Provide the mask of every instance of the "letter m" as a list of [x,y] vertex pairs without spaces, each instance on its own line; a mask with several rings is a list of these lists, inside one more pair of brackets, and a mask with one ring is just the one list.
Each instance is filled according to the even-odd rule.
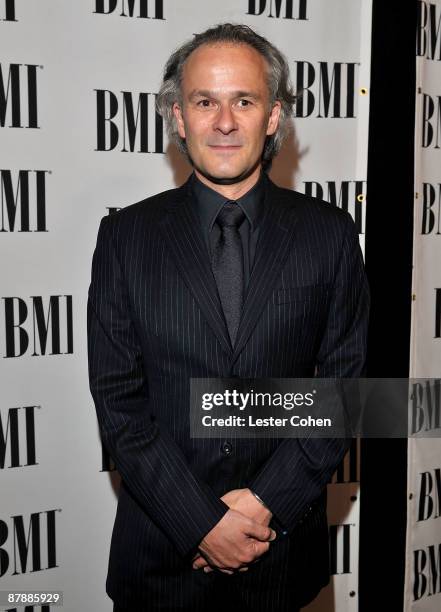
[[[11,171],[5,170],[0,170],[0,199],[2,222],[0,232],[8,231],[5,227],[5,221],[7,220],[8,227],[10,231],[14,231],[16,220],[17,209],[20,207],[21,216],[20,231],[25,232],[29,232],[29,170],[19,170],[17,185],[14,192],[12,181]],[[20,205],[17,204],[20,195]]]
[[26,573],[27,563],[30,545],[30,540],[32,543],[32,571],[37,571],[41,570],[40,540],[40,513],[31,513],[27,536],[26,538],[23,516],[12,516],[14,524],[14,571],[12,575],[16,575],[20,573],[17,569],[17,552],[21,568],[21,573]]
[[0,413],[0,469],[4,469],[9,434],[10,436],[10,441],[11,463],[10,467],[20,467],[19,458],[19,438],[18,415],[18,408],[10,408],[7,413],[7,418],[6,425],[4,428],[1,412]]
[[[285,0],[286,7],[285,10],[285,19],[293,19],[293,0]],[[282,6],[283,0],[274,0],[275,10],[275,15],[278,19],[280,17]],[[273,0],[271,0],[269,17],[274,17],[273,12]]]
[[8,103],[9,93],[11,89],[12,117],[12,122],[11,127],[20,127],[20,74],[19,72],[20,64],[10,64],[6,88],[1,63],[0,65],[0,127],[5,127],[7,107]]

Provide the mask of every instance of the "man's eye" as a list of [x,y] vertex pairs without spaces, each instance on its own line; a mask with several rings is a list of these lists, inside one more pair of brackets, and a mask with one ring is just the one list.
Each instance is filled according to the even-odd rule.
[[238,103],[239,103],[239,106],[244,107],[248,106],[252,103],[249,100],[245,99],[240,99]]
[[209,107],[211,103],[210,100],[206,99],[204,99],[197,102],[198,107],[199,106],[204,107]]

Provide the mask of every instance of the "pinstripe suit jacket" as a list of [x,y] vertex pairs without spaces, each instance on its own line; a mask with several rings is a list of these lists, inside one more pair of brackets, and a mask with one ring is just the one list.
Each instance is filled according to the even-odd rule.
[[[228,510],[219,497],[231,489],[249,487],[263,499],[288,534],[277,539],[266,556],[242,577],[246,584],[291,589],[300,604],[307,602],[329,580],[326,514],[326,485],[347,450],[348,441],[339,439],[252,439],[232,441],[232,452],[225,454],[222,440],[189,438],[189,378],[194,377],[352,377],[361,375],[365,360],[369,294],[356,230],[350,215],[328,204],[277,186],[265,177],[264,217],[235,347],[231,345],[202,233],[191,202],[188,183],[137,203],[101,220],[93,262],[88,304],[88,336],[90,385],[96,408],[102,440],[114,460],[123,480],[112,538],[107,585],[109,595],[124,605],[131,601],[148,601],[149,593],[158,593],[158,582],[172,574],[186,576],[195,547]],[[178,603],[183,584],[164,595],[171,606]]]

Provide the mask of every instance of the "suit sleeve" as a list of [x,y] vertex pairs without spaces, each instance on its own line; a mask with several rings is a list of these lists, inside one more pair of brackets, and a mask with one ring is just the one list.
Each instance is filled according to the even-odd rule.
[[[335,276],[327,323],[317,355],[316,366],[316,376],[320,378],[339,378],[358,377],[363,375],[365,366],[369,303],[369,291],[357,232],[353,221],[348,213],[337,270]],[[310,512],[313,503],[320,495],[350,446],[351,438],[300,438],[283,440],[249,486],[265,503],[288,532],[292,530],[301,519]]]
[[152,419],[149,411],[148,386],[144,372],[141,349],[131,316],[127,291],[108,225],[110,218],[104,217],[101,222],[92,264],[92,276],[89,290],[87,315],[89,374],[90,389],[94,400],[103,443],[112,457],[124,483],[146,513],[164,532],[183,556],[191,552],[229,509],[209,487],[194,476],[186,462],[184,454],[170,435]]

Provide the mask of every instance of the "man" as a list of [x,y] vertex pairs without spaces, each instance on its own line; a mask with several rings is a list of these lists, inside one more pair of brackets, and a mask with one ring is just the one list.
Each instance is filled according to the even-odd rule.
[[364,368],[368,309],[368,294],[357,233],[349,215],[329,205],[272,184],[265,172],[280,147],[295,98],[290,85],[286,60],[274,46],[244,25],[222,24],[194,37],[173,54],[167,64],[158,102],[171,136],[193,164],[194,171],[185,185],[141,201],[101,221],[93,263],[88,309],[90,387],[95,401],[102,438],[123,477],[112,538],[106,590],[119,610],[229,610],[294,611],[311,600],[329,580],[326,486],[347,449],[347,439],[194,439],[189,434],[189,378],[342,377],[360,376]]

